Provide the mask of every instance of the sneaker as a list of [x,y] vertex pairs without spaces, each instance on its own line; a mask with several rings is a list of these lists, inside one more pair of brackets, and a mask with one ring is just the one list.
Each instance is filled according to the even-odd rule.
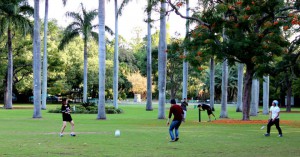
[[178,141],[179,139],[177,136],[174,141]]
[[283,137],[283,135],[281,134],[279,134],[278,137]]
[[69,135],[75,137],[77,135],[73,134],[71,134]]
[[271,135],[268,133],[267,133],[263,135],[266,136],[266,137]]
[[64,134],[60,133],[60,137],[63,137],[63,135]]
[[175,140],[170,140],[172,141],[168,141],[171,142],[175,142]]

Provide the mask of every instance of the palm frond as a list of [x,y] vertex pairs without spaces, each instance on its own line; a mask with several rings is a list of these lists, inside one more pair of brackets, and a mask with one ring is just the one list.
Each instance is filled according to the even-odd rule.
[[105,26],[105,31],[109,33],[110,35],[114,35],[114,32],[107,26]]
[[91,37],[98,43],[99,38],[98,40],[98,38],[99,36],[97,32],[92,31],[91,33]]
[[123,2],[121,4],[119,9],[118,10],[118,15],[122,16],[122,12],[125,6],[128,5],[129,2],[133,0],[123,0]]
[[66,45],[70,42],[71,42],[71,40],[80,35],[78,31],[73,31],[71,32],[64,32],[63,37],[58,47],[60,51],[61,50],[64,49]]

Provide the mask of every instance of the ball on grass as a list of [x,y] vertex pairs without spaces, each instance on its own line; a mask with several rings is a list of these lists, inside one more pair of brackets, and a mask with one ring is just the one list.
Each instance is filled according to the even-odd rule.
[[120,130],[116,130],[115,132],[115,136],[118,137],[120,136]]

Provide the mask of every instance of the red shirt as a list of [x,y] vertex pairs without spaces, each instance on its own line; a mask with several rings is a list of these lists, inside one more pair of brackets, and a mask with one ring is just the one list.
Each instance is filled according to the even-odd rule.
[[182,116],[184,113],[181,107],[182,106],[176,105],[172,105],[174,106],[171,106],[169,113],[169,117],[170,119],[173,113],[174,116],[173,121],[176,120],[182,121],[183,116]]

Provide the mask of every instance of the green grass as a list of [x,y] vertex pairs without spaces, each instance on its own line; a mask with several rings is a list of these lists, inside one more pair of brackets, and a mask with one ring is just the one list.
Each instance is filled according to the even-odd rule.
[[[118,156],[127,157],[177,157],[188,156],[192,157],[197,156],[210,157],[233,157],[237,156],[241,157],[277,157],[300,156],[299,146],[300,136],[300,113],[281,113],[281,120],[292,120],[294,125],[281,124],[284,137],[279,139],[275,126],[272,127],[270,137],[264,137],[265,130],[260,129],[263,124],[238,124],[240,125],[208,123],[206,112],[201,112],[202,116],[202,122],[198,123],[198,110],[189,105],[186,122],[181,124],[180,131],[180,138],[178,142],[169,142],[170,138],[166,124],[166,120],[158,120],[157,104],[154,105],[154,111],[145,111],[145,105],[118,105],[124,110],[124,114],[107,114],[107,120],[96,120],[97,114],[72,114],[75,124],[76,137],[69,136],[70,126],[68,123],[64,137],[59,137],[59,133],[62,123],[61,114],[49,113],[43,109],[41,119],[32,119],[33,109],[16,109],[10,110],[0,109],[0,157],[22,157],[26,156],[35,157],[75,156],[88,157],[114,157]],[[228,106],[228,116],[233,119],[242,119],[242,113],[235,113],[235,106]],[[258,117],[251,117],[251,119],[260,119],[265,120],[269,117],[260,113]],[[121,137],[115,137],[113,132],[117,129],[121,130]],[[220,106],[216,105],[216,110],[215,115],[219,117]],[[47,105],[48,109],[57,107],[57,105]],[[167,117],[169,104],[166,104],[166,115]],[[21,105],[30,107],[33,105]],[[291,109],[294,111],[300,109]]]

